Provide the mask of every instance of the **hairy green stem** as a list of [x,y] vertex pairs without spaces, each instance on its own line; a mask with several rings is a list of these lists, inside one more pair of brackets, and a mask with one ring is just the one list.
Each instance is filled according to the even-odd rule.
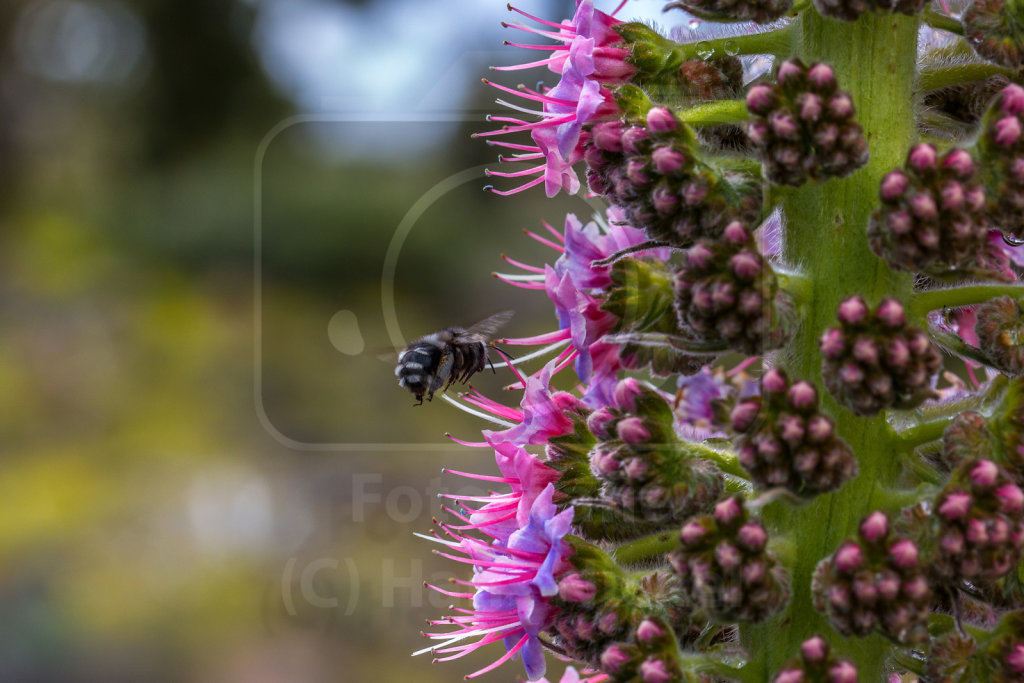
[[792,297],[797,304],[802,304],[810,300],[814,293],[814,282],[803,276],[793,272],[789,272],[780,269],[776,269],[775,274],[779,287]]
[[714,463],[724,472],[738,478],[746,479],[748,476],[747,472],[740,466],[734,453],[714,449],[702,444],[687,443],[686,448],[690,455],[706,459]]
[[1013,71],[998,65],[986,62],[971,62],[950,66],[946,66],[921,70],[918,79],[918,86],[920,90],[927,91],[967,82],[983,80],[996,75],[1012,75]]
[[894,513],[905,507],[917,504],[923,499],[934,497],[937,488],[931,483],[924,483],[912,490],[900,489],[888,489],[880,490],[877,494],[878,508],[889,513]]
[[680,62],[699,58],[706,60],[742,55],[767,54],[786,56],[792,51],[793,25],[791,24],[773,31],[754,33],[681,44],[675,50],[675,58]]
[[899,432],[897,438],[898,448],[904,451],[911,451],[922,445],[942,438],[944,432],[953,416],[947,416],[940,419],[920,424]]
[[968,359],[987,365],[992,361],[979,349],[966,343],[958,336],[949,332],[942,331],[934,325],[929,324],[929,331],[932,338],[936,343],[960,357]]
[[679,120],[688,124],[700,126],[736,123],[747,120],[750,116],[746,106],[745,100],[720,100],[690,107],[675,113]]
[[756,683],[763,680],[759,673],[747,667],[741,668],[731,666],[709,654],[680,654],[679,659],[685,670],[695,672],[714,675],[730,681],[738,681],[742,683]]
[[915,293],[908,305],[908,315],[913,318],[921,319],[930,311],[984,303],[994,298],[1006,295],[1018,298],[1024,297],[1024,285],[1018,284],[979,284],[930,290]]
[[937,12],[928,7],[922,14],[922,18],[925,23],[933,28],[947,31],[959,35],[964,35],[964,26],[960,20],[951,16]]
[[[860,519],[881,502],[881,484],[897,480],[901,460],[892,456],[893,434],[883,415],[862,419],[837,405],[823,388],[818,338],[833,323],[839,301],[857,292],[872,301],[887,296],[907,300],[912,292],[911,274],[892,270],[870,251],[866,233],[869,214],[877,204],[878,183],[885,173],[902,163],[909,145],[915,137],[913,104],[918,18],[868,13],[852,23],[822,18],[818,13],[807,11],[793,25],[801,34],[799,54],[805,62],[822,61],[834,66],[840,88],[851,93],[872,154],[868,165],[846,178],[806,184],[794,190],[779,193],[786,220],[783,254],[788,266],[799,271],[813,283],[813,296],[806,301],[793,338],[782,362],[793,377],[811,380],[820,388],[821,408],[835,420],[839,435],[856,451],[860,475],[837,491],[797,507],[782,499],[764,507],[764,518],[773,533],[788,533],[798,547],[792,562],[785,563],[792,579],[792,597],[785,612],[763,624],[741,626],[741,641],[759,668],[770,676],[799,651],[800,642],[816,633],[833,633],[822,615],[815,611],[810,590],[811,576],[818,562],[832,553],[845,538],[854,536]],[[864,638],[829,637],[836,651],[855,661],[861,681],[882,681],[889,641],[875,635]]]
[[611,557],[621,565],[627,565],[655,558],[660,558],[679,545],[679,537],[677,529],[654,534],[620,545],[611,551]]

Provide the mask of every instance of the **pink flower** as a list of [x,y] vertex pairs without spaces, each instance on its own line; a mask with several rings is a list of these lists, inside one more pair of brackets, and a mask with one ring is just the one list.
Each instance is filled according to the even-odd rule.
[[494,492],[485,496],[473,496],[457,494],[443,494],[457,504],[459,509],[445,508],[449,512],[466,523],[458,526],[448,525],[449,529],[461,531],[478,530],[497,541],[506,543],[515,530],[527,523],[531,508],[544,490],[559,478],[559,473],[541,462],[521,446],[511,442],[490,442],[494,448],[496,461],[502,476],[498,477],[449,470],[445,470],[467,478],[494,483],[507,484],[511,490],[505,493]]
[[[560,274],[569,273],[575,285],[582,290],[604,289],[612,284],[610,276],[611,265],[594,265],[595,261],[603,260],[616,253],[648,241],[643,230],[622,224],[625,213],[617,207],[611,207],[608,211],[608,222],[606,227],[600,227],[595,220],[583,225],[574,214],[567,214],[565,226],[565,250],[555,263],[555,271]],[[665,262],[669,257],[669,249],[654,249],[641,253]]]
[[622,22],[593,8],[592,0],[579,3],[573,20],[558,24],[538,18],[510,6],[512,10],[540,24],[541,28],[505,24],[558,42],[546,45],[508,43],[518,47],[552,52],[548,58],[508,67],[494,67],[495,71],[509,71],[545,66],[561,76],[554,88],[533,90],[521,85],[516,89],[485,80],[489,85],[525,100],[528,106],[540,104],[540,111],[498,99],[499,103],[517,111],[536,116],[536,122],[508,116],[488,117],[488,120],[505,124],[499,129],[476,134],[475,137],[490,137],[512,133],[530,131],[533,145],[488,139],[489,144],[501,146],[517,151],[510,157],[499,156],[499,161],[522,162],[544,162],[520,171],[487,171],[490,176],[530,179],[512,190],[490,190],[499,195],[513,194],[543,183],[548,196],[553,197],[562,189],[573,195],[580,189],[580,181],[571,166],[582,159],[583,126],[588,122],[617,116],[619,110],[607,86],[626,82],[636,71],[626,60],[629,50],[612,46],[623,41],[611,27]]
[[456,609],[456,614],[430,622],[437,626],[455,626],[454,630],[423,634],[442,643],[416,653],[431,651],[442,656],[437,661],[456,659],[490,643],[501,641],[507,652],[491,664],[467,676],[474,678],[495,668],[518,654],[531,681],[539,680],[545,672],[545,659],[538,633],[553,626],[556,609],[550,601],[558,592],[558,579],[573,569],[567,558],[572,551],[563,539],[570,529],[574,513],[571,507],[559,512],[553,501],[554,487],[549,483],[532,504],[527,519],[510,534],[506,542],[496,540],[486,541],[462,535],[457,527],[440,525],[448,539],[434,537],[452,552],[439,552],[441,556],[473,566],[474,576],[470,582],[455,582],[475,588],[475,593],[456,593],[434,586],[429,587],[445,595],[473,600],[473,609]]

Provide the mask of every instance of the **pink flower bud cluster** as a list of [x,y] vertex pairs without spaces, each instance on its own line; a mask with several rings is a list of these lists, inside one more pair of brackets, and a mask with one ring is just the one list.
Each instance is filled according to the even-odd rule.
[[611,644],[629,637],[631,616],[627,607],[622,601],[609,599],[623,591],[623,575],[614,571],[601,571],[601,567],[590,567],[585,560],[576,559],[579,571],[563,578],[559,584],[559,613],[554,627],[558,645],[577,661],[585,662],[593,666],[599,666],[601,653]]
[[793,4],[792,0],[677,0],[667,5],[665,9],[681,9],[695,16],[714,21],[752,21],[756,23],[765,23],[773,21],[787,14],[792,8]]
[[775,84],[758,83],[749,89],[746,99],[748,110],[754,115],[747,128],[748,135],[759,152],[764,164],[766,176],[771,183],[799,186],[809,179],[846,176],[866,163],[870,154],[861,126],[853,120],[855,109],[850,94],[839,90],[833,69],[827,64],[813,62],[809,68],[798,58],[793,58],[779,65]]
[[614,643],[605,648],[600,657],[601,670],[610,675],[611,680],[647,683],[666,683],[682,680],[682,671],[678,661],[674,654],[678,649],[673,633],[666,623],[656,618],[646,617],[634,628],[631,641]]
[[964,34],[968,41],[983,58],[1014,69],[1024,64],[1024,14],[1018,2],[1002,0],[975,0],[963,16]]
[[975,657],[977,648],[974,639],[965,633],[961,634],[957,629],[932,638],[929,645],[923,680],[942,682],[965,681],[978,680],[977,674],[972,665],[977,661]]
[[951,472],[962,466],[965,461],[982,459],[991,460],[1006,472],[1017,486],[1024,488],[1024,400],[1021,395],[1024,388],[1024,378],[1015,378],[1011,383],[1003,398],[1001,404],[990,418],[986,418],[976,411],[966,411],[956,415],[944,432],[940,461],[944,469]]
[[814,0],[814,4],[821,15],[829,17],[852,22],[866,12],[873,11],[891,13],[899,13],[909,16],[919,13],[926,4],[926,0]]
[[588,425],[598,442],[590,454],[591,472],[602,483],[601,496],[636,521],[627,527],[638,534],[671,525],[678,525],[689,516],[707,511],[721,495],[724,485],[720,470],[710,461],[688,455],[685,444],[676,437],[673,430],[674,414],[667,400],[657,391],[630,378],[618,382],[614,392],[615,405],[595,410],[588,419]]
[[872,311],[860,295],[849,298],[840,303],[837,315],[840,325],[826,330],[820,339],[820,347],[823,357],[823,379],[829,391],[837,401],[858,415],[869,416],[887,408],[913,408],[932,395],[932,382],[942,365],[941,354],[924,331],[907,325],[903,307],[896,299],[884,299]]
[[680,546],[669,554],[669,561],[679,576],[684,590],[707,611],[711,618],[721,623],[740,621],[759,622],[771,616],[784,607],[790,595],[789,579],[785,569],[767,549],[768,535],[761,521],[750,517],[740,496],[733,496],[717,504],[712,515],[692,519],[683,525],[680,534]]
[[760,189],[752,186],[734,186],[731,181],[697,159],[694,149],[687,143],[680,124],[669,109],[654,106],[648,113],[644,125],[632,125],[617,120],[594,124],[584,150],[584,158],[589,168],[587,175],[591,190],[625,209],[627,220],[634,225],[643,226],[649,237],[682,246],[690,245],[696,238],[717,236],[731,219],[756,220],[759,215],[761,198]]
[[758,251],[751,233],[738,220],[727,225],[719,241],[702,240],[686,251],[685,264],[677,271],[675,279],[675,308],[680,328],[702,340],[713,341],[720,340],[730,348],[741,351],[748,355],[758,355],[782,345],[786,336],[784,321],[789,307],[787,299],[779,293],[774,273],[770,265]]
[[609,563],[607,557],[584,549],[573,558],[577,571],[563,577],[559,582],[558,613],[553,630],[556,645],[574,659],[603,670],[613,681],[679,681],[681,673],[677,655],[680,644],[691,644],[700,634],[707,621],[696,619],[694,606],[685,602],[678,589],[678,579],[668,572],[657,570],[638,580],[620,568]]
[[772,680],[772,683],[858,683],[857,669],[851,661],[831,655],[829,643],[822,636],[813,636],[802,643],[800,649],[800,658],[788,661]]
[[834,420],[819,412],[818,394],[813,385],[806,381],[790,382],[784,371],[773,368],[763,375],[761,395],[739,399],[730,415],[732,429],[740,433],[736,445],[740,464],[750,473],[753,483],[760,488],[784,487],[799,496],[809,497],[837,489],[857,474],[857,461],[850,446],[837,436]]
[[882,204],[871,216],[868,233],[871,246],[875,253],[894,267],[914,271],[942,271],[950,269],[976,269],[986,252],[988,232],[985,189],[977,180],[976,164],[965,149],[954,148],[940,155],[933,145],[919,144],[912,148],[902,169],[895,169],[884,176],[880,184],[879,196]]
[[999,635],[989,646],[986,651],[988,662],[994,670],[992,680],[996,683],[1007,683],[1024,680],[1024,610],[1018,610],[1003,616],[996,630]]
[[953,631],[933,638],[929,651],[923,680],[940,682],[965,681],[990,681],[994,683],[1015,683],[1024,680],[1024,609],[1004,614],[991,631],[985,633],[975,629],[972,633]]
[[986,185],[990,193],[988,211],[994,226],[1006,233],[1024,237],[1024,143],[1024,88],[1012,82],[1002,89],[993,102],[987,115],[984,131],[980,140],[981,162],[988,177]]
[[954,473],[950,482],[934,500],[933,533],[936,546],[931,562],[932,573],[944,582],[953,585],[961,581],[993,581],[1006,574],[1020,561],[1024,544],[1024,493],[1003,468],[989,459],[974,459],[963,462]]
[[978,307],[975,330],[980,347],[994,368],[1008,375],[1017,376],[1024,374],[1024,304],[1006,295],[992,300]]
[[832,626],[842,635],[866,636],[876,630],[901,643],[920,643],[928,640],[927,624],[932,593],[926,577],[926,567],[919,555],[918,546],[911,540],[891,533],[889,521],[884,513],[874,512],[865,517],[860,524],[858,541],[846,540],[833,555],[821,561],[815,571],[812,583],[815,608],[827,616]]
[[998,446],[986,420],[981,414],[974,411],[965,411],[956,415],[943,432],[943,445],[940,460],[945,470],[951,472],[968,460],[993,456],[993,452]]

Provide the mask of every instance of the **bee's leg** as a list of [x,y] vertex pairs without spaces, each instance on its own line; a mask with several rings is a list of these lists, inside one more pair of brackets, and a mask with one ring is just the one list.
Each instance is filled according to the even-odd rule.
[[[491,343],[490,346],[501,354],[507,364],[511,366],[511,361],[514,360],[514,357],[503,349],[495,344]],[[492,362],[488,356],[488,362],[491,366],[492,372],[496,374],[496,369],[494,368],[493,361]]]

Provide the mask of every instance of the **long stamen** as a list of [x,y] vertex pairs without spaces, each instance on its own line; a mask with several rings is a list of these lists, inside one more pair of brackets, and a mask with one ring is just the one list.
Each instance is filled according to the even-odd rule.
[[502,343],[512,345],[527,345],[531,346],[539,344],[549,344],[555,342],[561,342],[568,341],[571,337],[571,331],[567,328],[530,337],[512,338],[506,338],[499,340],[495,340]]
[[[505,40],[503,45],[527,49],[544,50],[569,50],[571,46],[567,44],[559,45],[547,45],[525,44],[517,43]],[[572,39],[567,36],[562,39],[568,41]]]
[[[544,284],[540,281],[520,281],[507,278],[499,273],[492,273],[493,276],[509,285],[523,289],[540,290],[545,288]],[[495,193],[500,194],[496,190]]]
[[565,235],[554,228],[546,221],[542,221],[542,225],[558,240],[563,244],[565,243]]
[[485,175],[489,176],[506,177],[521,177],[538,173],[544,171],[545,167],[543,165],[519,171],[513,172],[492,171],[489,169],[485,169]]
[[518,193],[542,183],[544,180],[543,176],[536,179],[514,189],[505,191],[500,191],[493,188],[493,186],[485,186],[484,189],[500,196],[509,196]]
[[536,146],[532,146],[524,144],[508,142],[501,140],[485,140],[486,144],[493,146],[499,146],[527,152],[540,152],[540,148]]
[[[525,381],[522,376],[514,365],[508,365],[509,368],[523,385],[525,388]],[[504,359],[507,364],[512,360],[511,357],[506,354],[499,349],[495,348],[495,349]]]
[[575,33],[576,29],[568,24],[556,23],[539,18],[509,4],[507,6],[509,11],[515,12],[540,24],[569,32]]
[[[556,349],[568,343],[570,339],[565,339],[546,346],[529,354],[514,359],[510,362],[513,366],[535,358],[543,356]],[[509,365],[506,361],[501,363],[495,363],[493,367],[505,367]]]
[[504,281],[526,282],[529,281],[543,281],[545,277],[543,274],[538,274],[534,273],[528,274],[512,274],[496,273],[494,274]]
[[489,70],[498,71],[510,71],[523,70],[547,65],[561,59],[558,55],[544,59],[517,65],[501,66],[491,66]]
[[455,443],[465,446],[470,447],[487,447],[490,445],[485,442],[471,442],[462,440],[455,437],[449,433],[445,432],[444,436]]
[[522,25],[517,23],[505,22],[501,22],[501,26],[505,28],[513,28],[554,40],[559,40],[570,41],[573,36],[562,34],[562,35],[536,28]]
[[545,157],[544,153],[538,152],[537,153],[525,154],[517,154],[509,156],[499,155],[498,158],[499,163],[506,162],[512,163],[514,162],[531,161]]
[[491,422],[511,429],[515,424],[497,418],[473,409],[453,399],[446,394],[441,394],[441,398],[463,411],[475,416],[482,418]]
[[535,266],[533,266],[520,262],[509,257],[502,253],[499,257],[508,263],[529,272],[538,273],[544,273],[545,269]]
[[524,233],[542,244],[550,247],[563,254],[565,250],[563,246],[550,241],[528,230],[524,229]]
[[529,634],[524,634],[522,638],[508,652],[493,663],[473,673],[466,676],[466,680],[475,678],[496,668],[516,654],[525,644],[529,638]]
[[534,116],[541,117],[549,117],[555,115],[551,112],[548,112],[533,110],[523,106],[514,104],[500,98],[497,98],[495,103],[510,109]]
[[528,88],[524,85],[520,84],[517,88],[510,88],[484,78],[482,82],[505,92],[528,99],[533,100],[547,104],[557,104],[575,107],[579,102],[548,96]]

